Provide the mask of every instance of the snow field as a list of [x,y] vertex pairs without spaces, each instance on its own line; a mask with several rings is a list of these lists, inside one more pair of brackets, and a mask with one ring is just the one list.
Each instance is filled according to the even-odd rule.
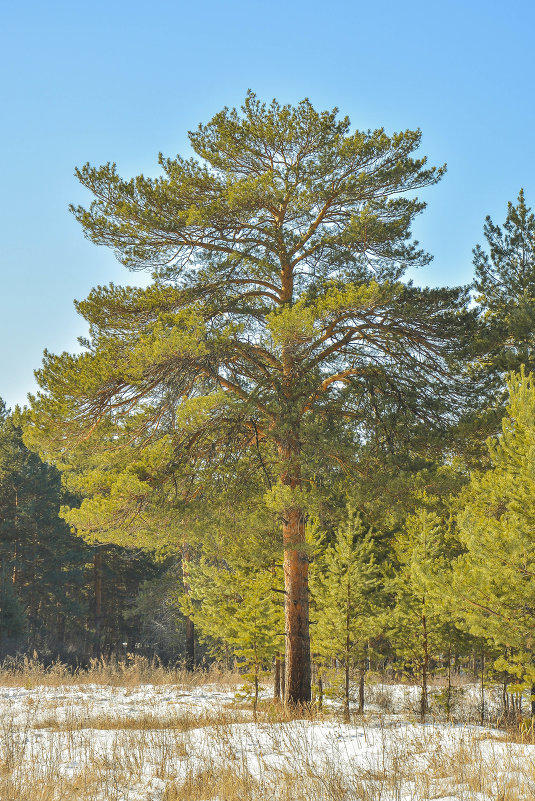
[[[0,801],[209,801],[431,801],[528,801],[535,798],[535,745],[507,742],[501,732],[470,725],[420,724],[403,721],[399,715],[372,713],[366,720],[347,725],[328,718],[267,722],[272,711],[267,708],[262,721],[253,724],[249,707],[235,701],[233,692],[210,686],[187,689],[171,685],[144,685],[128,688],[91,685],[24,688],[0,687]],[[387,685],[393,697],[392,704],[410,702],[414,689]],[[386,691],[375,687],[370,696]]]

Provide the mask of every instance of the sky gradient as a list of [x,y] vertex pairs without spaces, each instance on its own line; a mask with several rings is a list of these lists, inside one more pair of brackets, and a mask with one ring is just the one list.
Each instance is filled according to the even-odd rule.
[[485,215],[503,223],[507,204],[524,187],[528,204],[535,207],[535,121],[533,47],[535,8],[530,2],[481,2],[391,2],[275,0],[264,3],[207,0],[195,6],[190,2],[95,2],[83,5],[61,2],[4,3],[0,2],[0,95],[3,120],[0,130],[2,173],[0,184],[0,394],[9,406],[25,403],[27,393],[36,390],[32,371],[40,365],[43,351],[78,350],[76,337],[85,334],[84,322],[76,315],[71,301],[85,297],[93,286],[113,282],[133,285],[141,279],[118,264],[111,252],[87,243],[67,204],[90,201],[72,174],[76,164],[116,161],[121,175],[157,174],[157,154],[187,154],[187,131],[210,118],[224,106],[240,106],[249,87],[262,99],[294,103],[308,96],[318,110],[336,106],[360,129],[384,127],[388,133],[405,128],[422,128],[422,151],[435,166],[447,162],[449,170],[441,183],[421,195],[429,204],[413,229],[422,246],[434,255],[434,261],[414,277],[421,285],[467,284],[472,278],[471,249],[480,241]]

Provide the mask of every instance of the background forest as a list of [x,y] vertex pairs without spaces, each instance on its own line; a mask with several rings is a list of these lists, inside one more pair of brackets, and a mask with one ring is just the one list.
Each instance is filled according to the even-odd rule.
[[425,208],[413,192],[437,182],[444,172],[414,157],[420,133],[355,132],[333,112],[317,113],[306,100],[298,106],[263,105],[250,93],[241,112],[226,109],[189,136],[198,160],[159,159],[163,177],[122,180],[113,165],[80,168],[78,176],[94,197],[91,207],[71,209],[92,242],[112,247],[126,266],[151,272],[148,288],[100,287],[76,307],[90,325],[81,354],[46,355],[37,377],[41,389],[25,410],[0,408],[0,648],[3,656],[36,652],[41,658],[85,665],[92,656],[140,653],[193,668],[215,660],[240,667],[256,692],[265,674],[273,670],[275,693],[297,703],[321,698],[333,668],[343,669],[342,693],[348,715],[352,681],[357,677],[359,709],[364,709],[366,672],[396,669],[421,683],[421,718],[428,709],[427,684],[432,675],[448,677],[445,705],[450,712],[452,671],[469,670],[504,684],[504,710],[509,713],[524,688],[535,686],[534,611],[535,384],[529,372],[535,367],[535,219],[521,191],[500,226],[486,219],[483,245],[474,248],[474,283],[469,287],[421,290],[402,277],[408,266],[427,263],[429,257],[410,239],[410,223]]

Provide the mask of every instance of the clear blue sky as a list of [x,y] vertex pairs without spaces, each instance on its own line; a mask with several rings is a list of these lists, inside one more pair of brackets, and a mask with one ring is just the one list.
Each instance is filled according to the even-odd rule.
[[263,99],[294,103],[307,96],[318,109],[337,107],[360,129],[384,127],[389,131],[419,127],[423,130],[422,150],[433,164],[448,163],[448,172],[442,183],[426,192],[427,207],[414,232],[435,259],[416,276],[419,284],[453,284],[471,281],[471,249],[481,238],[485,214],[502,223],[507,205],[524,185],[528,203],[535,206],[535,123],[533,41],[535,9],[532,3],[471,0],[384,2],[291,0],[256,3],[231,0],[124,2],[0,2],[0,152],[2,160],[0,186],[0,394],[10,406],[25,402],[26,393],[34,390],[33,370],[40,365],[43,350],[74,350],[85,327],[74,311],[71,300],[84,298],[94,284],[136,282],[108,251],[89,244],[67,209],[68,203],[89,200],[72,176],[75,164],[116,161],[122,174],[155,173],[157,151],[170,155],[186,151],[186,132],[225,106],[240,105],[249,86]]

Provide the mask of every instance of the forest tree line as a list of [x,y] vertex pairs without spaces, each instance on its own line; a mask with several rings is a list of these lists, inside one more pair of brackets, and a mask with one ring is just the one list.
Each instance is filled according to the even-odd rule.
[[[107,637],[111,651],[128,638],[128,620],[139,643],[143,625],[168,613],[183,631],[181,656],[193,667],[194,629],[212,653],[248,666],[256,687],[263,669],[274,664],[277,687],[291,704],[311,701],[313,677],[334,660],[346,667],[346,691],[353,668],[363,677],[370,662],[406,666],[421,679],[423,716],[429,671],[476,653],[510,687],[533,686],[533,506],[535,391],[532,381],[535,301],[535,219],[521,191],[501,227],[486,218],[485,245],[474,249],[475,280],[471,287],[425,289],[402,279],[407,267],[425,265],[430,258],[411,238],[411,222],[426,206],[413,193],[440,180],[446,168],[431,168],[415,154],[421,132],[354,131],[336,112],[317,112],[307,100],[295,107],[263,104],[250,92],[241,111],[225,109],[189,135],[197,159],[160,158],[161,178],[121,179],[114,165],[81,167],[77,176],[94,197],[91,206],[72,209],[89,239],[112,248],[127,267],[151,271],[148,288],[100,286],[76,306],[90,326],[81,354],[46,354],[37,376],[40,389],[24,413],[3,414],[2,466],[3,596],[12,626],[25,616],[26,631],[86,631],[72,647],[87,651],[87,631],[102,647],[101,615],[96,611],[99,573],[109,570],[107,608],[116,610],[116,633]],[[29,483],[23,511],[10,485],[10,457]]]

